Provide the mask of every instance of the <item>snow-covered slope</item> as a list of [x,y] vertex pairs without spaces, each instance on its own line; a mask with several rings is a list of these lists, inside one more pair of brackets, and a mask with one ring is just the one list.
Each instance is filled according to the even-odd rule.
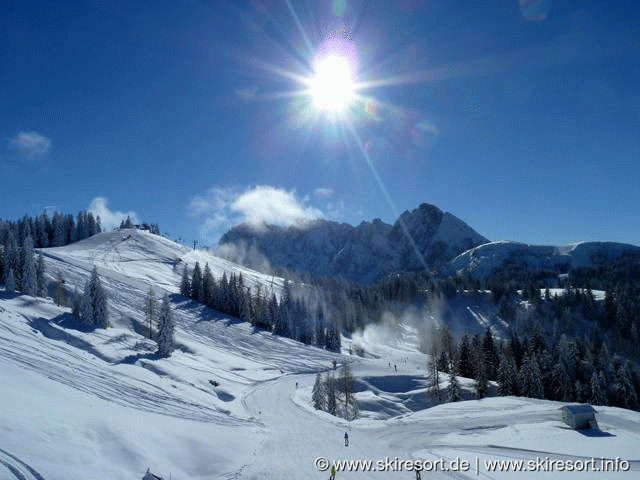
[[561,246],[549,246],[531,245],[508,241],[501,241],[484,244],[464,252],[451,261],[445,272],[450,273],[468,273],[476,277],[487,277],[500,270],[509,269],[547,270],[565,274],[571,268],[589,267],[620,258],[624,254],[640,254],[640,247],[632,245],[609,242],[584,242]]
[[[201,307],[175,294],[182,262],[207,261],[216,273],[239,267],[142,232],[108,233],[68,247],[45,250],[48,275],[63,274],[67,288],[81,287],[95,263],[111,298],[110,309],[115,326],[106,330],[88,331],[72,321],[68,310],[45,300],[0,291],[0,480],[141,479],[147,469],[172,480],[327,478],[328,472],[316,469],[315,459],[382,461],[389,459],[451,462],[458,457],[471,463],[469,472],[423,472],[422,478],[477,478],[475,466],[478,461],[480,478],[519,478],[520,474],[488,472],[484,460],[530,460],[549,457],[554,460],[621,459],[629,463],[630,472],[608,473],[604,478],[637,478],[640,474],[640,413],[598,406],[598,420],[603,433],[592,437],[567,429],[560,421],[559,403],[517,398],[493,398],[427,408],[424,376],[426,357],[417,351],[418,331],[401,323],[399,332],[370,329],[346,341],[342,356],[252,329],[249,325]],[[357,397],[362,409],[362,417],[350,423],[314,410],[308,405],[315,374],[329,370],[333,359],[351,364],[359,383]],[[141,303],[151,284],[158,294],[170,291],[176,322],[177,351],[168,359],[159,359],[154,354],[155,344],[143,337]],[[384,472],[339,472],[336,478],[415,478],[414,472],[395,470]],[[548,472],[528,473],[532,478],[602,479],[602,472]],[[270,285],[273,279],[242,268],[246,280]],[[347,351],[358,344],[367,353],[360,357]],[[344,432],[349,432],[350,447],[343,446]],[[471,382],[461,378],[463,387]]]

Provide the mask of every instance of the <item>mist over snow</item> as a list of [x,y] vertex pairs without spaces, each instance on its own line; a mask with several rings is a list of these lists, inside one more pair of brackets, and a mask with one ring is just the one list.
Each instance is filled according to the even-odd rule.
[[93,213],[96,216],[100,215],[101,224],[103,231],[110,231],[119,226],[124,219],[125,221],[128,216],[135,224],[140,223],[136,213],[132,211],[125,212],[113,211],[109,208],[109,200],[104,197],[96,197],[91,202],[86,211]]

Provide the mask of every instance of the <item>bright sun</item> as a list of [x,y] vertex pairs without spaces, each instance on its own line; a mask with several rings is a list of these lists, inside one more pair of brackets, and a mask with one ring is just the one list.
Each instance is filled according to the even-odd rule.
[[317,108],[336,113],[342,112],[353,100],[355,96],[355,85],[352,76],[352,68],[350,62],[346,57],[335,55],[330,55],[318,61],[314,69],[315,75],[311,80],[309,92]]

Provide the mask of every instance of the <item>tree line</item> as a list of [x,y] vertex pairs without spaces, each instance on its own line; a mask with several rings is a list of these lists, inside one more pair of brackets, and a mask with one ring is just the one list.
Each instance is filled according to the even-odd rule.
[[578,339],[561,334],[548,341],[540,331],[530,337],[520,338],[513,333],[507,341],[496,341],[488,327],[484,335],[464,336],[457,343],[447,329],[439,330],[433,337],[428,352],[433,360],[429,371],[432,378],[442,372],[451,375],[448,397],[436,387],[439,382],[433,381],[432,393],[440,400],[455,400],[460,398],[460,390],[456,376],[474,379],[474,390],[477,398],[483,398],[488,394],[490,381],[497,382],[497,395],[512,395],[569,402],[590,403],[596,405],[607,405],[639,410],[640,406],[637,393],[640,389],[640,379],[629,361],[623,357],[610,354],[606,346],[598,342]]
[[203,270],[197,261],[192,271],[185,265],[180,284],[180,293],[220,312],[245,320],[256,327],[271,331],[277,335],[294,339],[306,344],[310,344],[333,351],[340,351],[340,325],[337,317],[327,313],[321,299],[302,295],[294,296],[290,282],[285,280],[282,293],[279,299],[274,292],[269,293],[259,285],[253,289],[245,285],[241,273],[231,273],[228,278],[225,271],[219,279],[215,279],[207,262]]

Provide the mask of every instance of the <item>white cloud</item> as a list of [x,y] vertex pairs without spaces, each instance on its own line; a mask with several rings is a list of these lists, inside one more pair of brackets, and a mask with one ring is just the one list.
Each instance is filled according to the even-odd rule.
[[303,226],[312,221],[324,217],[321,211],[303,203],[296,198],[295,193],[269,186],[257,186],[248,190],[237,198],[231,206],[232,210],[240,214],[243,218],[243,222],[255,226],[267,224],[283,226]]
[[109,231],[120,226],[121,222],[129,216],[133,223],[139,223],[139,221],[136,213],[132,211],[127,212],[111,211],[108,207],[108,199],[104,197],[96,197],[91,202],[87,210],[97,216],[99,214],[103,231]]
[[227,210],[229,206],[240,193],[237,189],[215,187],[211,187],[203,196],[195,196],[191,201],[188,207],[190,214],[196,216],[206,214],[213,212],[221,212]]
[[18,135],[10,140],[10,146],[21,154],[24,158],[33,159],[46,155],[51,150],[51,143],[50,139],[36,132],[32,131],[33,132],[19,132]]
[[325,218],[323,212],[307,204],[307,198],[300,200],[293,191],[263,185],[245,189],[212,187],[203,195],[194,197],[187,208],[192,215],[206,217],[200,228],[201,241],[208,242],[215,240],[232,226],[242,223],[250,225],[255,228],[260,228],[267,224],[271,225],[303,227],[309,223],[320,218]]
[[316,198],[323,199],[327,199],[331,197],[335,193],[333,189],[324,187],[319,187],[314,190],[314,195]]

